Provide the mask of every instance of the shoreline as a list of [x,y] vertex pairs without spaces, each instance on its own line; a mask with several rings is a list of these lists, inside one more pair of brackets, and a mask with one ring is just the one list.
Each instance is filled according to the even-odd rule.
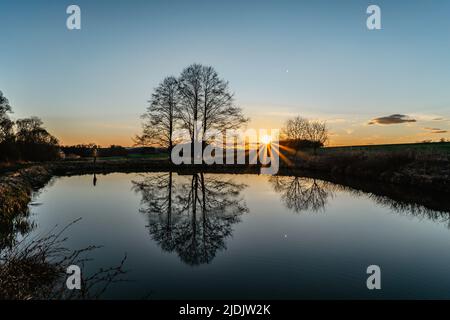
[[[176,166],[165,160],[126,160],[99,160],[95,167],[92,161],[62,161],[47,163],[33,163],[25,164],[19,169],[0,174],[0,208],[1,218],[26,210],[32,199],[32,194],[46,185],[53,177],[95,174],[154,172],[175,172],[182,175],[202,172],[222,174],[260,174],[260,165],[220,165],[204,166],[200,165]],[[361,191],[374,196],[387,197],[398,202],[419,205],[438,211],[450,211],[450,202],[449,191],[443,188],[430,177],[418,187],[414,183],[420,180],[420,176],[406,176],[400,173],[392,175],[381,175],[379,179],[375,179],[369,174],[360,176],[353,174],[346,175],[338,171],[311,170],[304,166],[290,167],[282,166],[277,176],[296,176],[327,181],[356,191]],[[444,185],[448,185],[448,180],[444,178]]]
[[[310,157],[291,165],[280,164],[278,175],[310,175],[323,176],[334,179],[343,180],[355,179],[364,181],[368,180],[379,183],[389,184],[403,188],[412,188],[431,192],[450,193],[450,164],[449,160],[441,161],[434,160],[409,161],[402,159],[358,159],[352,162],[348,162],[348,155],[328,159],[323,157]],[[201,165],[173,165],[169,160],[153,159],[122,159],[118,160],[98,160],[95,166],[92,161],[81,160],[77,161],[60,161],[43,164],[56,175],[69,175],[121,172],[144,172],[171,171],[183,174],[195,172],[242,174],[260,174],[261,165],[231,165],[227,164]]]
[[6,174],[0,175],[0,220],[4,219],[13,218],[18,215],[26,213],[28,209],[28,205],[32,200],[33,193],[44,187],[53,177],[52,171],[42,165],[32,165],[34,166],[24,167],[12,172]]

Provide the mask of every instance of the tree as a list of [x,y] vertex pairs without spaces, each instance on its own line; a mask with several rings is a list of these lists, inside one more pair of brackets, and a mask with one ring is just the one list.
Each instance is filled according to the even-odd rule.
[[223,133],[228,129],[236,129],[250,120],[242,115],[242,109],[234,105],[233,100],[233,96],[228,87],[228,82],[219,78],[218,74],[212,66],[202,66],[201,73],[201,81],[202,89],[203,107],[201,113],[202,119],[203,137],[207,130],[214,129]]
[[307,127],[307,134],[308,140],[314,142],[313,149],[314,149],[314,153],[316,153],[317,148],[320,147],[324,146],[328,139],[328,129],[325,122],[317,121],[310,121],[308,126]]
[[16,121],[16,141],[21,155],[25,160],[40,161],[52,160],[59,157],[59,151],[58,140],[47,131],[43,126],[42,120],[37,117],[29,117],[31,118],[20,119]]
[[297,118],[287,120],[284,129],[283,127],[282,133],[284,137],[287,141],[285,142],[288,146],[292,146],[295,150],[295,155],[297,155],[297,150],[303,147],[306,148],[313,148],[315,154],[317,149],[318,148],[324,146],[324,145],[328,139],[328,129],[325,122],[317,121],[313,121],[300,117],[295,117]]
[[282,133],[286,139],[291,140],[297,141],[302,140],[306,140],[307,138],[306,134],[308,125],[309,125],[309,121],[308,120],[298,116],[297,118],[287,120],[285,126],[282,131]]
[[0,90],[0,143],[4,142],[5,141],[10,137],[13,135],[13,121],[10,120],[8,113],[12,113],[12,111],[11,107],[7,98],[3,96],[3,94]]
[[192,146],[201,138],[204,148],[207,139],[206,132],[212,129],[217,130],[222,133],[229,129],[236,129],[248,122],[248,118],[243,117],[242,109],[234,105],[233,96],[229,89],[228,84],[225,80],[221,79],[215,69],[210,66],[205,66],[198,64],[194,64],[183,70],[179,79],[179,90],[181,98],[181,103],[178,112],[182,127],[189,130]]
[[143,134],[134,138],[137,145],[145,145],[158,144],[164,146],[171,150],[175,143],[173,133],[176,127],[188,130],[191,147],[191,156],[194,160],[194,145],[202,141],[203,149],[207,140],[206,132],[211,129],[217,130],[222,133],[229,129],[237,129],[249,120],[243,116],[242,109],[234,104],[233,97],[225,80],[221,79],[213,67],[199,64],[193,64],[183,69],[178,79],[171,77],[166,78],[155,90],[146,113],[142,116],[146,120],[143,125]]
[[187,129],[190,135],[192,145],[192,149],[196,141],[195,142],[196,135],[198,138],[198,124],[202,94],[202,86],[201,82],[202,72],[202,66],[199,64],[192,64],[183,70],[179,78],[179,85],[178,87],[180,95],[180,105],[177,109],[177,115],[181,121],[182,128]]
[[150,101],[149,100],[150,105],[147,109],[147,112],[141,117],[146,120],[143,124],[143,132],[141,136],[136,136],[135,139],[136,144],[141,145],[159,145],[168,148],[169,152],[170,152],[173,146],[173,132],[175,124],[175,113],[179,104],[178,83],[177,79],[174,77],[167,77],[161,82],[155,90]]

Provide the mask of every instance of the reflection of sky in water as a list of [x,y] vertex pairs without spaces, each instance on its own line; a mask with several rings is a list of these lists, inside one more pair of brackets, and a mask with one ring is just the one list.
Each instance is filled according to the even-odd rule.
[[[395,212],[388,206],[375,202],[366,194],[357,195],[322,181],[283,177],[278,181],[273,177],[250,175],[204,175],[205,180],[229,181],[237,185],[245,184],[241,191],[232,196],[245,210],[234,220],[226,220],[234,205],[226,195],[211,189],[207,196],[223,198],[211,208],[209,222],[214,228],[218,225],[222,227],[207,235],[217,247],[208,247],[209,259],[188,263],[183,255],[184,246],[163,246],[149,233],[151,221],[158,223],[165,220],[142,211],[148,210],[148,202],[142,202],[144,195],[131,181],[154,184],[159,174],[118,174],[99,175],[96,188],[92,185],[93,176],[62,177],[46,188],[35,201],[43,204],[32,208],[32,218],[37,224],[36,232],[45,232],[56,224],[63,226],[80,217],[84,218],[67,232],[69,247],[78,248],[92,244],[105,246],[91,254],[96,259],[89,264],[90,269],[117,265],[126,252],[128,256],[125,268],[130,270],[127,276],[133,281],[113,285],[105,297],[142,298],[149,295],[155,299],[166,298],[295,298],[378,297],[395,298],[422,297],[449,298],[450,281],[447,272],[450,266],[450,231],[446,227],[447,222],[439,223],[426,218]],[[379,264],[382,272],[382,290],[378,292],[368,291],[365,286],[367,265]],[[189,218],[192,214],[191,208],[180,212],[179,240],[191,236]],[[316,182],[319,194],[318,201],[324,205],[320,208],[297,203],[299,195],[307,201],[310,197],[311,188]],[[193,175],[179,176],[173,174],[173,185],[189,193],[193,182]],[[198,191],[197,232],[198,240],[205,236],[202,232],[201,187]],[[165,194],[160,187],[149,192],[150,196]],[[204,246],[200,246],[189,253],[201,256]],[[172,201],[179,204],[181,195],[174,193]],[[295,198],[292,194],[292,190],[300,190]],[[297,183],[296,187],[289,189],[289,183]],[[288,209],[290,201],[294,201],[295,206]],[[221,203],[226,203],[225,208],[219,208]]]

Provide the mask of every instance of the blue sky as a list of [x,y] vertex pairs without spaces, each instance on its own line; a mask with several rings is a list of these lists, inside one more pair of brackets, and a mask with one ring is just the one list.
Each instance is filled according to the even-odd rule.
[[[177,75],[187,65],[196,62],[214,66],[223,78],[229,81],[237,102],[252,119],[251,127],[278,128],[287,118],[298,115],[327,121],[332,131],[332,144],[406,142],[450,137],[448,133],[432,133],[432,129],[450,130],[450,2],[445,0],[423,1],[233,1],[136,1],[76,1],[0,1],[0,88],[9,99],[14,109],[14,118],[36,115],[43,118],[48,128],[65,143],[96,142],[102,144],[117,143],[130,146],[130,137],[141,129],[139,115],[144,112],[153,88],[167,75]],[[380,5],[382,15],[382,30],[370,31],[366,28],[366,8],[371,4]],[[81,7],[82,30],[70,31],[66,28],[66,7],[74,3]],[[371,119],[392,115],[403,114],[418,121],[387,125],[367,125]]]

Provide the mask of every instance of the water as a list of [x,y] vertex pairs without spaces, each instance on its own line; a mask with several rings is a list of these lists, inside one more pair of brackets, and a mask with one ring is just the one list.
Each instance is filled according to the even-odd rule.
[[[209,174],[181,175],[165,173],[131,174],[117,173],[97,176],[94,187],[92,176],[58,177],[36,196],[30,219],[34,225],[33,233],[38,234],[48,231],[55,225],[64,226],[78,218],[83,218],[67,230],[67,246],[73,250],[95,244],[104,246],[87,254],[94,260],[87,263],[82,272],[89,274],[98,269],[117,265],[126,254],[126,282],[113,283],[104,294],[102,298],[142,299],[293,299],[328,298],[450,298],[450,236],[447,213],[432,211],[419,206],[398,205],[395,201],[356,191],[323,181],[296,177],[276,177],[252,175]],[[366,286],[366,269],[371,264],[380,265],[382,290],[368,290]]]

